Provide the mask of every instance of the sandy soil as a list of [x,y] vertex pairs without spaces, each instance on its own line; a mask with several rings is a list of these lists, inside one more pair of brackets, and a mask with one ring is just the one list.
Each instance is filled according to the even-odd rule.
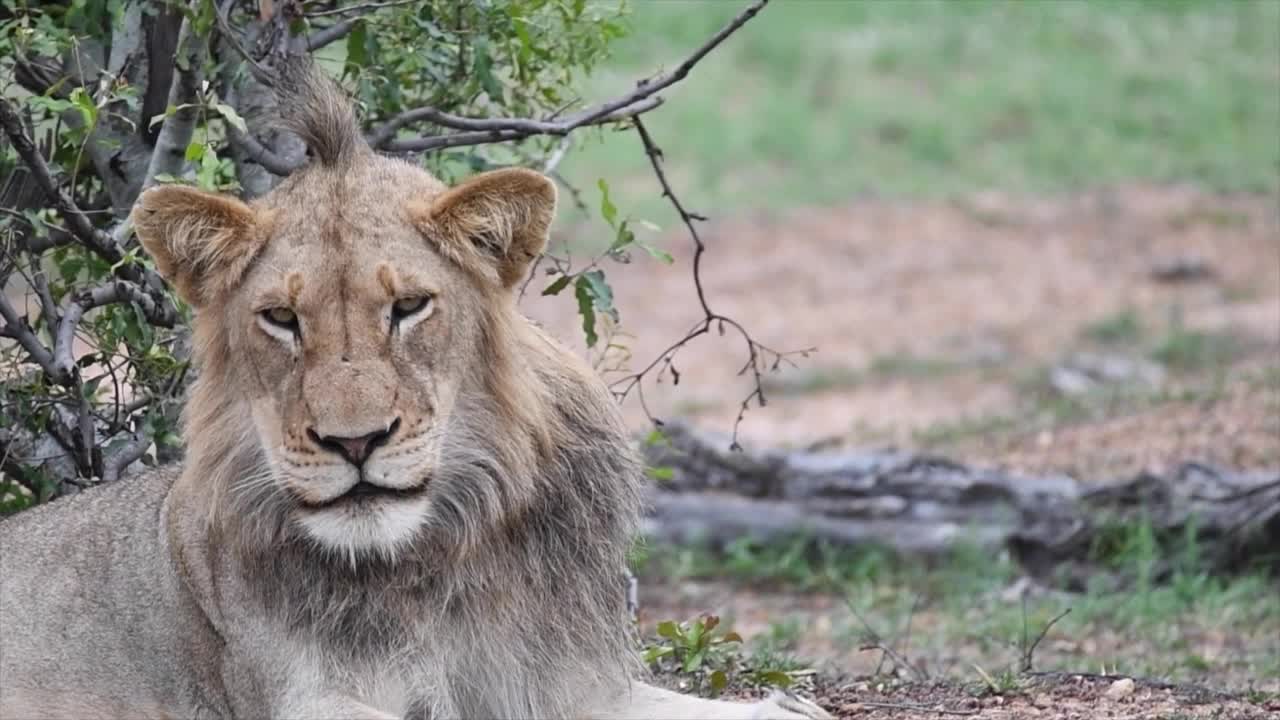
[[[867,199],[836,208],[739,217],[708,223],[705,288],[714,310],[741,320],[759,341],[780,351],[816,347],[818,352],[770,378],[769,407],[748,412],[741,429],[745,442],[804,445],[819,441],[910,445],[919,432],[942,423],[1013,413],[1021,402],[1019,380],[1077,347],[1084,327],[1131,309],[1158,335],[1177,313],[1187,329],[1233,335],[1256,365],[1280,366],[1280,219],[1274,197],[1207,195],[1188,188],[1122,187],[1056,198],[1027,198],[994,193],[956,202],[927,204]],[[685,237],[674,229],[663,235],[677,262],[669,267],[637,254],[629,266],[607,265],[634,361],[648,361],[699,319]],[[654,416],[692,418],[704,426],[729,429],[751,385],[736,374],[746,356],[736,338],[704,337],[676,356],[682,382],[646,383],[645,394]],[[531,292],[524,301],[525,311],[576,347],[584,347],[570,297],[542,298]],[[1251,405],[1237,424],[1199,443],[1204,447],[1235,442],[1265,446],[1264,408]],[[1196,282],[1170,283],[1152,279],[1155,267],[1196,258],[1208,264],[1211,276]],[[948,368],[868,375],[868,369],[898,356],[946,363]],[[1021,462],[1036,446],[1072,455],[1080,443],[1044,443],[1016,446]],[[1276,460],[1262,452],[1226,450],[1221,457],[1250,463]],[[633,397],[626,406],[631,421],[642,427],[645,415]],[[1236,404],[1264,400],[1242,390]],[[1160,453],[1133,453],[1137,465]]]
[[894,720],[948,717],[972,717],[984,720],[1136,720],[1217,718],[1239,720],[1278,717],[1280,704],[1261,705],[1194,687],[1167,687],[1162,683],[1065,675],[1033,679],[1016,693],[975,697],[979,689],[951,684],[909,683],[893,687],[866,681],[820,687],[815,697],[818,703],[840,718]]

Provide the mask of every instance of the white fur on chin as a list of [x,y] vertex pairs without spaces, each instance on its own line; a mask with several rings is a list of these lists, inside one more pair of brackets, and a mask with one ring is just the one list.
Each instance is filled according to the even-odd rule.
[[428,499],[422,496],[410,498],[381,499],[375,502],[331,507],[307,511],[299,517],[300,523],[312,539],[324,548],[347,557],[353,565],[362,554],[375,553],[394,559],[399,550],[411,542],[421,527],[426,516]]

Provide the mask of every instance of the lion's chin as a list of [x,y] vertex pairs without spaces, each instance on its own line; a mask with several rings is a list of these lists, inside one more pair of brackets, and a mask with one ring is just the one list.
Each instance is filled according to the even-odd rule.
[[428,498],[422,493],[352,498],[318,507],[300,508],[296,517],[305,532],[322,548],[346,557],[353,563],[363,555],[376,554],[393,558],[416,538],[427,516]]

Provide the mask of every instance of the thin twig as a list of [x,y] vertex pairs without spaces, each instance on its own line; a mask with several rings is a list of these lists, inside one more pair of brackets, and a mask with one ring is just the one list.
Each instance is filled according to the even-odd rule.
[[76,363],[72,353],[75,332],[82,318],[89,310],[106,305],[129,301],[135,303],[142,311],[148,322],[156,326],[171,327],[174,321],[165,314],[165,309],[157,305],[152,298],[131,284],[117,280],[78,292],[73,298],[64,303],[56,334],[51,378],[64,385],[75,371]]
[[885,642],[881,636],[851,601],[845,603],[854,616],[862,625],[866,633],[866,639],[860,649],[867,650],[879,650],[882,654],[882,658],[887,657],[893,661],[896,667],[904,667],[908,670],[919,680],[928,680],[927,675],[892,648],[891,644]]
[[[635,117],[662,104],[658,93],[684,79],[698,62],[762,10],[769,0],[756,0],[724,27],[699,47],[672,71],[638,81],[632,91],[622,96],[576,113],[561,120],[539,120],[508,118],[475,119],[452,115],[431,107],[416,108],[395,116],[371,134],[369,143],[377,148],[395,152],[419,152],[434,149],[518,140],[535,135],[565,135],[578,128]],[[435,136],[396,140],[395,133],[406,124],[425,121],[465,132]]]
[[1072,609],[1068,607],[1048,622],[1041,630],[1035,639],[1029,646],[1024,648],[1022,660],[1022,672],[1027,673],[1031,671],[1033,666],[1033,658],[1035,650],[1053,626],[1060,620],[1070,613]]
[[981,710],[961,710],[941,708],[915,703],[897,703],[878,701],[856,701],[855,704],[870,708],[911,711],[916,712],[926,712],[954,716],[977,716]]
[[229,14],[235,3],[234,0],[224,0],[215,11],[216,22],[219,32],[237,54],[250,65],[252,73],[259,79],[269,76],[269,72],[245,49],[229,22]]
[[349,35],[358,23],[364,21],[362,17],[347,19],[333,25],[314,32],[305,37],[306,49],[310,51],[320,49]]
[[[471,118],[450,114],[431,107],[422,107],[407,111],[390,119],[369,135],[369,142],[373,147],[391,152],[420,152],[444,148],[485,144],[518,140],[538,135],[564,136],[581,127],[622,121],[636,117],[661,105],[663,101],[661,97],[648,97],[603,115],[596,114],[592,111],[584,111],[558,121],[539,120],[516,118]],[[406,125],[423,121],[463,131],[449,134],[401,139],[395,139],[396,132]]]
[[[0,97],[0,123],[14,148],[30,171],[36,182],[68,225],[68,229],[82,245],[114,265],[114,273],[117,277],[137,284],[154,302],[161,311],[157,316],[168,327],[177,319],[177,311],[164,291],[164,281],[153,271],[138,263],[120,262],[126,257],[122,247],[122,239],[95,227],[87,216],[61,188],[44,158],[26,132],[14,106],[6,98]],[[116,227],[122,235],[127,229],[124,222]]]
[[[741,449],[738,440],[739,428],[753,400],[763,407],[766,403],[763,385],[763,374],[776,369],[792,355],[807,355],[813,348],[783,352],[775,350],[756,341],[743,325],[732,318],[713,311],[707,300],[701,272],[706,246],[696,226],[697,222],[706,220],[705,216],[688,210],[675,194],[663,169],[663,154],[639,117],[634,117],[633,122],[662,190],[662,196],[668,199],[681,218],[694,245],[692,271],[696,294],[703,317],[683,338],[671,345],[640,371],[611,383],[611,387],[622,387],[614,393],[620,400],[625,398],[631,390],[639,386],[644,377],[657,367],[659,378],[664,371],[670,374],[677,385],[680,377],[672,364],[675,354],[691,341],[710,332],[714,326],[722,336],[726,325],[737,332],[745,344],[748,357],[739,374],[751,373],[754,387],[742,401],[733,428],[731,449]],[[647,416],[658,424],[662,423],[652,416],[642,400],[642,406]]]
[[7,337],[17,341],[30,358],[47,373],[51,375],[53,371],[53,355],[38,339],[24,316],[19,316],[4,294],[0,292],[0,315],[5,320],[5,325],[0,328],[0,336]]
[[67,194],[61,190],[44,158],[26,133],[14,106],[6,98],[0,97],[0,124],[20,157],[28,167],[40,188],[48,195],[54,206],[67,222],[70,229],[82,243],[110,262],[118,262],[123,256],[123,252],[106,233],[94,227],[85,213],[78,208]]

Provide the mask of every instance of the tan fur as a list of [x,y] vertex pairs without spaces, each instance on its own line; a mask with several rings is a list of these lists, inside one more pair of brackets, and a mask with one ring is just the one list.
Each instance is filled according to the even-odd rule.
[[[316,162],[252,205],[170,185],[143,194],[132,216],[140,240],[178,292],[196,308],[194,357],[200,371],[185,412],[187,455],[181,471],[160,470],[48,504],[0,524],[0,717],[64,716],[89,707],[100,717],[301,718],[823,718],[823,712],[780,696],[753,704],[712,702],[658,690],[636,680],[637,658],[627,631],[621,570],[639,518],[644,473],[611,397],[588,367],[517,313],[512,289],[544,245],[555,205],[554,185],[530,170],[498,170],[449,189],[416,167],[374,155],[356,136],[353,116],[330,84],[294,70],[283,83],[302,113],[291,120],[311,143]],[[358,468],[336,448],[376,435],[380,441]],[[421,312],[394,322],[393,302],[425,297]],[[270,308],[285,308],[297,318],[297,331],[263,319]],[[380,495],[352,500],[356,483]]]

